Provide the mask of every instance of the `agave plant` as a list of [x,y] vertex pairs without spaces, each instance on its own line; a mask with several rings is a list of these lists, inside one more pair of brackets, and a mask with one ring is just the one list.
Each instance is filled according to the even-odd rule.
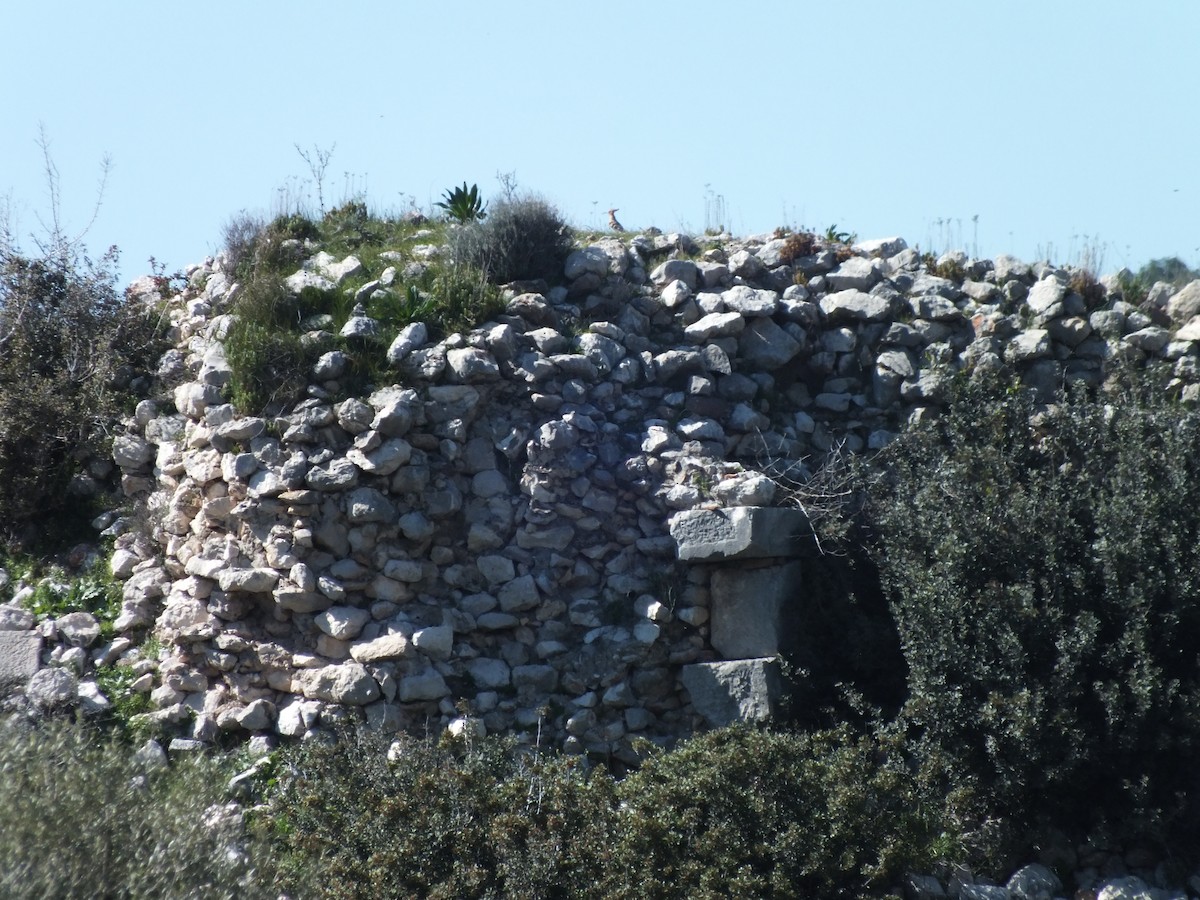
[[468,190],[466,182],[461,186],[446,191],[444,195],[445,200],[434,205],[442,209],[453,219],[461,224],[478,221],[487,217],[484,211],[485,206],[479,193],[477,185],[472,185]]

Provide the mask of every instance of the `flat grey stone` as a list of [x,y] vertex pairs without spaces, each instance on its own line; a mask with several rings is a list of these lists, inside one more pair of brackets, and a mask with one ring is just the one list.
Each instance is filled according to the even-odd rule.
[[782,367],[800,352],[801,344],[787,332],[781,328],[770,318],[754,318],[738,338],[738,352],[742,359],[752,365],[769,370]]
[[810,533],[807,517],[798,509],[767,507],[735,507],[715,510],[690,510],[679,513],[672,517],[669,524],[671,536],[677,542],[679,560],[728,560],[796,556],[801,538]]
[[239,591],[249,593],[267,593],[272,591],[279,579],[279,573],[272,569],[261,567],[259,568],[229,569],[222,569],[217,576],[220,589],[227,592]]
[[681,679],[690,696],[696,710],[712,727],[722,727],[730,724],[760,722],[768,720],[774,716],[782,691],[782,680],[778,660],[771,658],[761,658],[722,662],[686,665],[682,667]]
[[751,569],[739,568],[720,568],[713,572],[711,583],[710,623],[712,645],[726,660],[774,656],[780,652],[786,618],[784,609],[800,595],[802,568],[798,561]]
[[42,639],[40,634],[34,631],[18,631],[0,630],[0,684],[26,681],[39,670]]
[[828,294],[820,300],[820,309],[827,319],[832,324],[848,321],[884,321],[892,315],[892,303],[888,298],[868,294],[853,288]]
[[826,274],[827,285],[831,291],[852,290],[866,291],[880,280],[880,272],[871,264],[870,260],[859,257],[851,257],[843,262],[838,268]]
[[441,674],[435,670],[429,670],[422,673],[405,676],[400,679],[399,698],[401,702],[413,702],[437,700],[449,694],[449,690]]
[[35,621],[34,615],[31,611],[19,606],[4,603],[0,608],[0,631],[25,631],[34,627]]
[[1056,304],[1061,303],[1066,293],[1066,289],[1053,275],[1040,280],[1031,288],[1026,302],[1031,310],[1039,315],[1049,312]]
[[699,279],[699,271],[695,263],[688,260],[677,259],[666,261],[655,268],[649,275],[655,286],[662,287],[676,280],[682,281],[689,289],[694,291]]
[[101,633],[100,624],[92,614],[82,611],[78,611],[64,615],[56,620],[56,627],[61,635],[71,645],[81,647],[89,647],[99,639]]
[[397,633],[384,635],[371,640],[358,642],[351,645],[350,650],[351,658],[360,663],[374,663],[413,655],[414,649],[409,638],[403,634]]
[[511,683],[511,673],[509,665],[501,659],[479,657],[467,661],[464,668],[477,689],[488,690],[506,686]]
[[449,350],[446,355],[447,364],[456,380],[467,383],[496,380],[501,377],[497,362],[489,353],[476,348],[468,347]]

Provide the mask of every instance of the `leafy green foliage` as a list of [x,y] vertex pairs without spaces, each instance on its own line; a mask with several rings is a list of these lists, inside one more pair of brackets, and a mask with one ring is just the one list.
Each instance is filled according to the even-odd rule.
[[496,284],[541,278],[555,279],[561,275],[562,263],[573,245],[570,229],[555,208],[542,199],[529,197],[498,202],[487,221],[459,229],[450,236],[452,254],[455,260],[487,273],[488,280]]
[[444,201],[433,204],[444,210],[451,219],[460,224],[465,224],[484,220],[486,218],[485,207],[478,189],[477,185],[473,185],[468,189],[465,180],[463,186],[444,191]]
[[1200,271],[1192,269],[1177,257],[1168,257],[1153,260],[1141,267],[1135,275],[1130,275],[1127,270],[1122,270],[1119,285],[1125,300],[1136,305],[1141,305],[1146,299],[1151,288],[1158,282],[1167,283],[1177,290],[1192,281],[1200,278]]
[[63,720],[48,720],[32,728],[10,719],[0,722],[0,834],[0,895],[15,900],[60,897],[162,898],[274,898],[270,859],[256,855],[254,843],[243,843],[236,828],[204,822],[213,805],[225,802],[222,787],[230,773],[215,760],[204,757],[175,761],[169,770],[148,770],[134,759],[133,748],[115,737],[103,737],[88,727]]
[[416,896],[435,898],[585,896],[602,875],[609,855],[612,783],[605,775],[588,776],[566,757],[536,759],[518,754],[510,741],[485,740],[474,744],[409,740],[389,763],[383,739],[360,733],[344,744],[304,747],[293,763],[298,773],[275,799],[271,814],[292,887],[315,887],[314,896],[357,898]]
[[1200,272],[1189,267],[1177,257],[1167,257],[1152,260],[1140,268],[1136,276],[1137,280],[1148,288],[1157,282],[1165,282],[1179,288],[1200,277]]
[[1200,632],[1200,456],[1200,414],[1166,400],[1160,385],[1130,378],[1109,403],[1073,395],[1041,409],[1027,395],[979,385],[961,385],[945,415],[902,436],[885,454],[887,469],[873,499],[879,564],[909,668],[909,698],[901,716],[918,747],[987,786],[994,813],[1019,823],[1077,827],[1105,823],[1124,835],[1164,840],[1196,828],[1197,786],[1190,762],[1200,744],[1200,669],[1194,647]]
[[111,628],[111,623],[119,613],[121,596],[119,587],[109,581],[91,574],[63,581],[51,577],[40,579],[26,605],[38,618],[59,617],[71,612],[81,611],[91,613]]
[[854,234],[850,232],[839,230],[836,223],[828,226],[823,237],[826,243],[848,244],[853,242],[855,238]]
[[29,586],[34,590],[21,602],[24,607],[34,613],[38,619],[57,618],[72,612],[89,612],[97,618],[104,636],[111,636],[112,624],[120,613],[121,603],[121,588],[112,579],[103,561],[97,560],[89,570],[73,574],[56,564],[51,564],[27,554],[2,554],[0,561],[10,580],[0,589],[0,602],[10,602],[19,587]]
[[0,472],[0,527],[8,540],[53,528],[61,533],[89,508],[67,489],[82,460],[105,453],[104,428],[121,410],[127,397],[149,382],[138,375],[149,369],[164,346],[162,324],[156,311],[121,296],[115,289],[116,248],[93,264],[72,244],[54,241],[42,255],[24,256],[5,233],[0,233]]
[[856,738],[846,729],[801,736],[734,728],[713,732],[690,740],[672,752],[656,756],[619,785],[622,878],[631,895],[615,891],[613,896],[667,897],[850,897],[881,888],[906,870],[926,870],[941,856],[961,859],[967,846],[955,812],[941,801],[930,804],[896,737]]
[[138,677],[131,666],[112,665],[96,668],[94,675],[95,680],[101,692],[113,704],[107,717],[119,727],[132,730],[133,717],[151,711],[151,701],[148,693],[136,691],[132,688],[133,683]]
[[275,823],[273,838],[282,857],[285,891],[311,886],[315,896],[530,897],[614,898],[855,896],[885,886],[907,869],[965,857],[970,847],[955,794],[949,802],[905,754],[897,733],[858,738],[845,728],[811,735],[790,735],[735,728],[700,736],[673,750],[653,754],[643,768],[619,782],[603,771],[586,772],[574,757],[532,755],[505,739],[470,742],[406,740],[388,762],[382,738],[359,734],[340,744],[303,746],[288,762],[293,775],[275,796],[263,821]]
[[259,237],[254,264],[237,299],[234,322],[229,331],[225,351],[232,370],[231,399],[239,409],[254,413],[262,412],[271,402],[285,402],[295,398],[307,383],[308,374],[317,356],[315,347],[305,345],[298,330],[303,308],[288,293],[280,274],[296,257],[288,251],[278,221],[269,230]]

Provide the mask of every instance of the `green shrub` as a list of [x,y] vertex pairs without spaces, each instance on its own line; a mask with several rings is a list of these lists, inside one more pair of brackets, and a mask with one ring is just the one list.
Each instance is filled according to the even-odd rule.
[[926,871],[940,858],[962,859],[967,850],[954,808],[941,797],[930,803],[896,736],[854,737],[847,728],[797,736],[734,727],[706,734],[653,758],[620,784],[620,880],[609,896],[672,897],[851,897],[878,892],[907,870]]
[[164,347],[162,323],[157,312],[136,301],[128,301],[115,290],[117,253],[114,247],[96,263],[83,256],[78,247],[58,239],[39,256],[22,255],[6,233],[0,232],[0,472],[0,527],[5,538],[27,537],[50,528],[63,533],[78,517],[88,518],[89,506],[66,489],[72,477],[91,455],[107,455],[105,432],[135,392],[134,377],[149,370]]
[[534,757],[505,738],[472,743],[407,739],[389,763],[382,738],[358,733],[338,743],[304,745],[287,763],[292,772],[260,821],[271,824],[283,876],[279,886],[298,897],[423,897],[604,898],[857,896],[884,888],[907,870],[927,870],[940,860],[965,860],[971,850],[961,808],[970,798],[961,790],[949,797],[908,757],[896,732],[857,738],[847,728],[810,735],[790,735],[735,728],[710,733],[651,756],[645,766],[619,783],[599,769],[587,775],[577,758],[555,755]]
[[893,609],[909,671],[909,696],[902,717],[918,746],[987,786],[995,813],[1020,825],[1058,825],[1069,831],[1104,825],[1127,837],[1166,839],[1195,830],[1200,798],[1193,760],[1200,743],[1200,522],[1200,412],[1173,404],[1150,379],[1132,380],[1108,403],[1073,395],[1041,409],[1027,395],[979,385],[961,385],[944,415],[907,433],[885,452],[886,476],[877,486],[873,509],[881,576]]
[[565,756],[535,759],[519,754],[511,741],[490,739],[473,743],[408,740],[389,763],[384,739],[362,732],[334,745],[305,745],[292,761],[296,774],[274,800],[269,817],[276,822],[275,836],[287,874],[285,887],[307,897],[365,898],[418,896],[435,898],[588,896],[602,876],[611,845],[612,785],[606,775],[588,776]]
[[229,774],[214,761],[203,757],[176,761],[169,769],[148,771],[134,759],[132,748],[116,739],[102,737],[87,727],[62,720],[44,722],[31,729],[10,719],[0,722],[0,893],[11,900],[83,897],[140,898],[276,898],[277,893],[266,890],[272,872],[269,860],[259,857],[253,842],[243,842],[236,829],[207,827],[202,823],[211,807],[226,802],[222,787]]
[[543,278],[553,281],[561,277],[563,263],[572,246],[571,231],[556,209],[545,201],[536,197],[495,202],[486,221],[465,226],[450,234],[451,251],[455,259],[485,272],[493,283],[501,284],[513,281]]

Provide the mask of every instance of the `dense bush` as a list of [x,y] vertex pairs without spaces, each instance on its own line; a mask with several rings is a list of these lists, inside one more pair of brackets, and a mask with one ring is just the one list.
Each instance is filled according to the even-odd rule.
[[505,740],[489,739],[470,744],[410,740],[389,762],[379,738],[357,736],[347,744],[307,746],[291,762],[294,774],[269,811],[287,878],[282,886],[296,897],[439,897],[604,898],[856,896],[884,889],[907,870],[927,868],[942,859],[962,859],[968,849],[956,794],[949,802],[908,759],[896,734],[860,739],[845,728],[802,737],[737,728],[710,733],[653,756],[643,768],[619,782],[600,769],[587,775],[578,759],[560,756],[534,757]]
[[455,259],[485,272],[493,283],[500,284],[514,281],[540,279],[557,280],[562,275],[562,265],[572,246],[572,236],[569,228],[557,210],[543,199],[529,197],[495,202],[486,220],[459,228],[451,234],[451,249]]
[[0,723],[0,895],[11,900],[84,897],[129,898],[231,898],[277,897],[263,886],[272,880],[269,861],[264,870],[255,871],[252,845],[244,843],[234,820],[221,821],[215,807],[224,803],[223,786],[228,773],[209,758],[176,761],[166,770],[138,762],[130,746],[67,721],[49,721],[32,728],[10,719]]
[[117,254],[114,247],[96,263],[83,256],[77,245],[54,239],[39,255],[23,255],[7,233],[0,233],[0,472],[0,526],[5,538],[26,537],[49,526],[62,533],[86,506],[66,489],[83,462],[93,455],[106,456],[105,435],[112,420],[133,397],[138,377],[152,366],[162,348],[162,324],[157,312],[138,301],[127,301],[115,288]]
[[600,773],[590,777],[565,757],[532,758],[518,754],[511,742],[491,739],[473,744],[409,740],[389,760],[383,740],[361,733],[335,745],[307,745],[294,761],[296,773],[273,807],[289,890],[302,897],[370,898],[411,896],[436,898],[589,896],[604,874],[611,847],[612,781]]
[[847,728],[801,736],[733,728],[705,734],[653,759],[619,785],[622,883],[611,896],[670,897],[852,897],[879,892],[905,871],[927,871],[941,858],[961,859],[966,853],[966,833],[952,803],[929,792],[903,752],[903,742],[883,731],[879,737],[854,737]]
[[882,578],[893,609],[909,671],[909,697],[902,715],[917,746],[986,784],[996,814],[1022,824],[1056,824],[1068,829],[1105,823],[1125,838],[1164,839],[1196,827],[1200,799],[1193,760],[1200,743],[1200,459],[1200,412],[1179,407],[1148,381],[1129,382],[1107,402],[1072,395],[1041,409],[1026,394],[964,384],[944,415],[907,433],[886,452],[887,475],[877,487],[874,510]]

